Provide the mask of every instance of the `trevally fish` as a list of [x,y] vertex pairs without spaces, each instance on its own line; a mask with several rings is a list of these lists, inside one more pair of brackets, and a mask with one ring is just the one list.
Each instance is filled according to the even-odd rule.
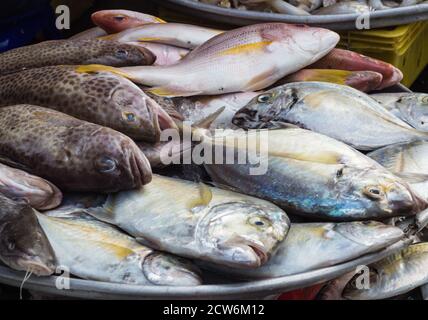
[[76,72],[74,66],[50,66],[41,68],[32,69],[0,77],[0,107],[21,104],[31,104],[56,110],[86,121],[112,128],[138,140],[158,142],[162,129],[175,128],[175,124],[168,114],[152,99],[133,83],[125,78],[109,73],[104,72],[87,74]]
[[60,205],[62,200],[62,192],[55,186],[46,180],[29,174],[21,170],[6,166],[0,163],[0,193],[12,199],[21,199],[27,201],[30,206],[38,210],[45,210],[52,209]]
[[39,276],[48,276],[55,272],[56,263],[53,250],[38,222],[35,211],[24,201],[13,201],[0,193],[0,260],[14,270],[31,272]]
[[137,238],[140,242],[160,251],[166,251],[180,256],[214,262],[219,264],[241,268],[256,268],[266,263],[281,241],[285,239],[289,228],[289,220],[284,211],[269,202],[202,184],[183,180],[154,175],[151,183],[138,190],[109,195],[104,204],[97,207],[86,209],[88,213],[101,220],[115,225]]
[[236,276],[240,278],[251,279],[278,277],[302,273],[336,265],[382,249],[400,240],[404,235],[401,229],[378,222],[367,221],[363,222],[325,223],[300,223],[292,224],[286,239],[280,244],[277,250],[268,263],[258,269],[240,270],[229,268],[221,268],[208,265],[208,269],[217,269]]
[[229,186],[240,192],[268,200],[280,206],[289,213],[293,213],[308,217],[341,221],[346,220],[375,219],[405,215],[414,215],[427,207],[428,203],[412,190],[405,180],[397,177],[368,157],[341,142],[314,132],[297,128],[272,130],[233,131],[226,134],[210,134],[207,130],[197,129],[195,133],[201,141],[199,148],[205,153],[214,152],[213,158],[218,156],[216,149],[235,157],[233,162],[229,160],[225,163],[203,163],[214,182],[220,185]]
[[384,93],[369,95],[377,101],[389,111],[418,130],[428,132],[428,94],[422,93]]
[[107,70],[129,78],[133,81],[151,87],[148,91],[157,95],[170,97],[202,95],[216,95],[235,92],[263,90],[285,76],[313,63],[325,55],[338,43],[339,35],[326,29],[279,23],[267,23],[244,27],[223,33],[211,39],[187,55],[179,62],[171,66],[162,66],[115,68],[97,65],[81,66],[77,71],[84,72],[91,72],[103,70]]
[[112,192],[128,189],[137,188],[149,182],[151,178],[151,170],[149,162],[133,141],[125,135],[111,129],[77,119],[54,110],[28,105],[20,105],[0,108],[0,162],[10,166],[25,170],[30,173],[44,178],[52,182],[64,191],[75,191]]
[[294,124],[300,127],[321,133],[344,142],[359,150],[374,150],[391,144],[415,141],[428,138],[428,134],[416,130],[386,110],[378,103],[364,93],[349,87],[325,82],[296,82],[275,88],[262,93],[236,114],[233,121],[235,125],[247,129],[280,127],[286,123]]
[[80,217],[76,215],[65,218],[54,217],[42,214],[36,215],[53,248],[59,265],[69,268],[71,274],[81,278],[100,281],[138,285],[159,285],[182,286],[192,286],[202,284],[196,268],[183,259],[155,251],[138,243],[135,239],[109,225],[91,218]]
[[359,273],[348,283],[343,292],[343,297],[352,300],[385,299],[406,293],[424,284],[428,283],[428,243],[420,243],[411,245],[407,248],[376,263],[369,266],[370,276],[369,288],[358,288],[357,277],[362,277]]
[[33,45],[17,48],[0,54],[0,75],[20,71],[27,69],[56,65],[69,65],[98,64],[114,66],[118,67],[122,66],[151,65],[155,61],[155,57],[149,50],[126,44],[119,43],[114,41],[110,42],[99,40],[54,40],[43,42]]

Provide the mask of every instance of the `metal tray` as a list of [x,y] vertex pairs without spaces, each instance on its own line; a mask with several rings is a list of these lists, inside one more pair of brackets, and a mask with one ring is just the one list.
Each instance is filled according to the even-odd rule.
[[[24,284],[24,288],[41,294],[59,296],[70,298],[97,299],[210,299],[247,299],[264,298],[274,295],[328,281],[353,270],[360,265],[366,265],[376,262],[409,245],[414,240],[404,239],[376,253],[366,255],[354,260],[338,265],[300,274],[270,279],[229,284],[221,284],[203,285],[195,287],[145,286],[125,285],[70,278],[70,290],[58,290],[55,285],[57,277],[32,277]],[[13,286],[20,287],[25,273],[11,270],[10,268],[0,266],[0,283]]]
[[[305,24],[328,28],[334,30],[355,30],[358,14],[348,14],[309,16],[301,16],[282,14],[222,8],[217,6],[202,3],[191,0],[151,0],[158,4],[165,7],[206,20],[214,21],[230,25],[246,25],[258,23],[273,22],[283,22],[299,24]],[[424,20],[428,20],[428,4],[421,4],[412,6],[379,11],[374,12],[370,14],[370,28],[379,28],[400,25]]]

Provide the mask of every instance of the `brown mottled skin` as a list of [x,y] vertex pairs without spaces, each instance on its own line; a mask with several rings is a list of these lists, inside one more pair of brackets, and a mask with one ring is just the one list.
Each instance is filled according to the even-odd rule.
[[64,191],[100,192],[107,193],[137,188],[151,181],[151,170],[149,162],[133,141],[125,135],[111,129],[77,119],[59,112],[45,108],[28,105],[19,105],[0,108],[0,161],[51,181]]
[[34,210],[24,201],[15,201],[1,194],[0,195],[0,260],[8,266],[19,271],[29,271],[39,276],[46,276],[55,273],[55,256],[52,248],[47,238],[39,224]]
[[0,106],[8,106],[18,104],[27,104],[36,105],[56,110],[86,121],[109,127],[121,132],[137,140],[152,142],[159,141],[161,128],[165,129],[174,125],[172,120],[168,115],[154,100],[149,97],[139,88],[130,81],[122,77],[107,72],[95,73],[79,73],[75,71],[76,67],[72,66],[50,66],[41,68],[27,70],[0,77]]
[[0,75],[20,71],[24,69],[36,68],[45,66],[60,65],[99,64],[118,67],[142,65],[149,65],[153,64],[156,58],[149,50],[126,44],[122,44],[114,41],[93,40],[55,40],[42,42],[34,45],[26,46],[11,50],[4,53],[0,54]]

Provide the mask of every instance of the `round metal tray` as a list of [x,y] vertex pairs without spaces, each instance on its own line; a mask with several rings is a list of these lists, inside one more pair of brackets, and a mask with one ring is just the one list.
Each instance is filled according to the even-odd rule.
[[[203,285],[195,287],[145,286],[125,285],[70,278],[70,290],[58,290],[55,284],[58,277],[32,277],[24,283],[24,288],[43,294],[73,298],[96,299],[241,299],[262,298],[328,281],[353,270],[360,265],[366,265],[378,261],[395,252],[402,249],[411,243],[413,239],[404,239],[376,253],[366,255],[354,260],[338,265],[300,274],[270,279],[230,284],[221,284]],[[0,283],[20,287],[25,274],[21,272],[14,271],[9,268],[0,266]]]
[[[355,30],[358,14],[319,15],[303,16],[240,10],[234,9],[229,9],[202,3],[191,0],[151,0],[162,6],[204,19],[231,25],[246,25],[258,23],[273,22],[283,22],[299,24],[305,24],[328,28],[334,30]],[[376,11],[370,14],[370,28],[377,28],[400,25],[424,20],[428,20],[428,4],[420,4],[412,6],[397,8],[386,10]]]

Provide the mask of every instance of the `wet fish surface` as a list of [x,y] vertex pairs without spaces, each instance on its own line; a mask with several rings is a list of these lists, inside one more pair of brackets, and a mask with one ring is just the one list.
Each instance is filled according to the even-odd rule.
[[79,191],[108,192],[137,188],[149,182],[151,178],[151,170],[149,162],[131,139],[124,135],[111,129],[77,119],[53,110],[29,105],[19,105],[0,108],[0,162],[10,166],[22,169],[30,173],[44,178],[52,182],[64,191]]

